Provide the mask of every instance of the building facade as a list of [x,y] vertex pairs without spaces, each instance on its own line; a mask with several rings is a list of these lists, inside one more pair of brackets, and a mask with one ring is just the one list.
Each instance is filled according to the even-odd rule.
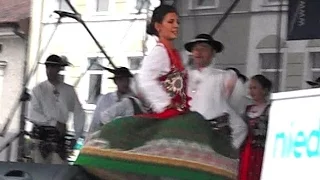
[[[314,79],[320,76],[320,67],[319,40],[310,40],[286,41],[287,31],[287,20],[288,0],[247,0],[241,1],[231,13],[218,30],[214,38],[223,42],[225,46],[225,51],[218,55],[215,61],[216,66],[220,68],[231,66],[237,67],[241,71],[249,77],[256,74],[263,74],[273,81],[275,90],[284,91],[295,90],[309,88],[305,81]],[[179,11],[181,18],[181,28],[180,36],[177,45],[186,59],[187,54],[183,49],[183,44],[199,33],[209,33],[218,22],[226,10],[235,1],[215,0],[179,0],[175,2]],[[280,63],[277,55],[278,45],[280,48]],[[279,71],[279,81],[276,81],[277,74]],[[166,2],[171,3],[171,1]]]
[[[304,81],[320,76],[320,42],[316,40],[286,41],[288,0],[247,0],[239,2],[235,8],[214,35],[215,39],[222,41],[226,49],[215,58],[215,64],[218,68],[235,67],[249,77],[256,74],[264,74],[274,82],[274,90],[285,91],[309,88]],[[43,63],[48,55],[55,53],[66,56],[73,66],[65,69],[62,73],[65,82],[72,85],[76,84],[76,89],[82,104],[87,113],[87,128],[90,123],[98,95],[107,93],[116,89],[114,83],[107,78],[112,75],[95,65],[86,72],[91,62],[98,62],[107,67],[111,66],[81,24],[70,18],[62,18],[59,24],[57,14],[53,13],[54,10],[71,11],[64,0],[55,0],[45,1],[33,0],[33,21],[31,26],[32,32],[29,46],[29,73],[38,60]],[[134,72],[139,69],[139,65],[148,48],[151,49],[155,43],[153,39],[146,42],[147,36],[145,32],[147,20],[150,16],[152,9],[158,5],[160,1],[155,0],[145,4],[143,0],[71,0],[71,2],[81,15],[83,19],[116,65],[128,67]],[[171,1],[167,0],[163,3],[175,3],[180,16],[180,35],[175,43],[185,60],[188,61],[190,57],[183,47],[184,43],[188,41],[198,34],[210,32],[233,2],[233,0],[181,0]],[[44,65],[38,65],[38,69],[30,84],[29,89],[46,79]],[[280,56],[277,56],[278,47],[280,47]],[[275,80],[279,74],[279,81]]]
[[[19,132],[20,124],[20,118],[21,110],[20,106],[16,107],[15,105],[19,99],[20,95],[23,90],[24,71],[26,63],[27,55],[28,19],[30,16],[30,0],[2,0],[0,8],[0,81],[0,119],[0,128],[1,134],[5,125],[8,121],[10,122],[7,130],[0,139],[0,148],[5,146],[6,142],[11,142],[8,148],[6,148],[0,152],[0,161],[12,160],[16,160],[17,148],[17,143],[18,139],[10,140],[14,135]],[[15,112],[13,116],[11,116],[11,112]]]
[[[29,64],[35,65],[37,61],[44,62],[47,57],[51,54],[56,54],[65,56],[72,65],[71,67],[66,67],[61,73],[65,82],[71,85],[75,85],[76,90],[81,103],[87,114],[87,121],[85,129],[87,130],[91,122],[92,116],[98,96],[115,90],[115,86],[112,80],[107,78],[113,76],[98,65],[89,66],[90,64],[96,62],[106,67],[111,67],[107,58],[103,55],[98,47],[83,26],[78,22],[70,18],[62,18],[59,24],[59,16],[53,12],[56,10],[73,12],[64,0],[35,0],[33,3],[34,15],[37,16],[32,23],[32,42],[30,45],[30,53]],[[128,67],[134,74],[138,70],[147,48],[145,45],[147,37],[146,32],[146,26],[148,17],[154,6],[160,5],[160,1],[128,0],[70,0],[75,8],[81,15],[86,24],[116,66],[121,66]],[[45,71],[45,67],[39,63],[37,72],[33,77],[29,87],[30,90],[39,82],[46,80]]]

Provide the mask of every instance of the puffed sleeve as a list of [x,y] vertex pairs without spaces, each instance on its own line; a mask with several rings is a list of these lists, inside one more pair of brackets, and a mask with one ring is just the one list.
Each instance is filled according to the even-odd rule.
[[141,90],[146,99],[151,105],[154,112],[160,113],[164,111],[167,106],[171,103],[171,99],[169,95],[163,88],[158,79],[162,76],[166,74],[170,71],[170,60],[167,52],[163,45],[158,44],[143,61],[141,69],[139,74],[138,79],[140,83]]
[[231,71],[226,71],[223,73],[224,89],[225,95],[229,98],[232,93],[237,82],[238,78],[237,79],[237,74],[235,72]]
[[133,116],[134,114],[134,109],[131,102],[129,98],[125,98],[121,101],[116,103],[102,112],[101,113],[101,122],[102,124],[106,124],[110,122],[116,118],[120,117]]

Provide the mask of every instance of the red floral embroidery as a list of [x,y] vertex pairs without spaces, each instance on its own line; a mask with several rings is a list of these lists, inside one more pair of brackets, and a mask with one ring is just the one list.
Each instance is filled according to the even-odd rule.
[[163,119],[167,119],[184,113],[188,111],[189,111],[189,107],[190,107],[188,103],[189,102],[191,98],[187,96],[187,73],[183,65],[179,54],[177,50],[170,49],[166,47],[170,60],[171,65],[171,69],[170,72],[163,76],[159,78],[159,80],[163,87],[166,92],[170,95],[171,99],[171,103],[164,112],[160,113],[152,114],[145,114],[139,116],[145,117]]

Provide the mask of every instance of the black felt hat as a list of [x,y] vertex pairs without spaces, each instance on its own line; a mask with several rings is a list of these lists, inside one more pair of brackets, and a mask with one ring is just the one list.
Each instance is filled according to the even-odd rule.
[[311,86],[320,86],[320,77],[319,77],[314,81],[306,81],[306,83],[307,83]]
[[129,69],[125,67],[121,67],[113,69],[108,68],[104,68],[107,70],[113,74],[114,74],[114,76],[109,78],[109,79],[113,79],[125,77],[132,78],[133,76]]
[[201,42],[209,44],[212,48],[216,50],[217,53],[222,52],[224,48],[224,45],[220,42],[216,40],[213,39],[211,35],[207,34],[199,34],[193,39],[187,43],[186,42],[185,46],[184,46],[187,51],[191,52],[193,47],[196,43],[200,43]]

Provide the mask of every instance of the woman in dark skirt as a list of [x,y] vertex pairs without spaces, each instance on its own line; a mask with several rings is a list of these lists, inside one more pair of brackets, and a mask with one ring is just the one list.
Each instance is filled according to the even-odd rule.
[[[114,119],[103,126],[100,131],[95,133],[88,139],[77,160],[76,164],[84,166],[88,171],[101,177],[106,177],[112,175],[111,171],[115,172],[130,173],[138,174],[142,176],[168,177],[182,179],[203,179],[220,180],[228,178],[235,178],[237,173],[237,160],[230,157],[230,153],[233,149],[229,140],[212,131],[210,123],[204,119],[201,115],[195,112],[190,112],[188,103],[190,98],[187,95],[186,89],[188,76],[178,52],[173,45],[173,40],[177,38],[178,34],[179,21],[177,13],[174,7],[167,5],[161,5],[153,11],[151,23],[148,28],[147,33],[157,37],[157,44],[150,53],[142,62],[142,66],[138,75],[138,81],[144,97],[151,105],[153,113]],[[124,177],[122,179],[133,179]]]
[[249,87],[250,95],[254,102],[252,105],[247,106],[245,113],[245,119],[248,124],[249,128],[248,136],[243,145],[240,156],[240,161],[238,179],[241,180],[259,180],[260,178],[263,159],[266,136],[267,132],[268,120],[268,116],[270,104],[268,102],[268,98],[271,90],[272,82],[262,75],[256,75],[251,78]]

